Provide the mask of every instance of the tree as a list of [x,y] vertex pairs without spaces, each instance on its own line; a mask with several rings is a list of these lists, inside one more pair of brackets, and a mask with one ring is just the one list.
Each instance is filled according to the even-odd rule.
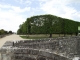
[[3,29],[0,30],[0,35],[3,35],[8,34],[8,31],[7,31]]
[[4,29],[1,29],[0,32],[1,35],[5,34],[5,33]]
[[63,18],[56,16],[48,14],[45,15],[41,15],[33,16],[29,18],[27,18],[25,22],[19,26],[19,28],[17,32],[19,34],[49,34],[51,35],[48,37],[52,37],[52,34],[60,34],[58,35],[63,34],[64,34],[64,36],[67,34],[72,34],[70,35],[75,34],[77,35],[78,31],[78,26],[80,26],[80,22],[77,22],[70,19]]
[[8,32],[9,34],[13,34],[13,32],[11,31]]

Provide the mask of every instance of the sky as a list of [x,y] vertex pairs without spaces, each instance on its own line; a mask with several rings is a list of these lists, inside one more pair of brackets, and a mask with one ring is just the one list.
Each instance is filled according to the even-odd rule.
[[16,32],[18,29],[20,24],[21,24],[26,21],[27,18],[32,16],[46,14],[50,14],[55,15],[60,17],[65,18],[71,19],[75,21],[79,21],[80,23],[80,0],[0,0],[0,29],[3,29],[8,31],[11,30],[14,32]]

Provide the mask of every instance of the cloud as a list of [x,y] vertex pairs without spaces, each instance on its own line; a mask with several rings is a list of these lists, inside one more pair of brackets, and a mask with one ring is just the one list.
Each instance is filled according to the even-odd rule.
[[1,11],[0,14],[1,12],[0,17],[1,17],[0,20],[0,28],[7,29],[5,30],[9,30],[13,29],[11,30],[16,32],[16,28],[17,30],[19,26],[23,21],[24,23],[25,19],[23,17],[16,13],[8,12],[10,11],[6,12],[8,11],[5,12]]
[[[59,16],[65,18],[74,19],[76,18],[73,18],[78,16],[80,19],[80,11],[76,11],[78,10],[74,8],[75,7],[71,5],[72,1],[73,0],[49,0],[51,1],[47,0],[42,0],[39,2],[41,2],[40,4],[40,8],[46,13],[47,13]],[[72,2],[75,3],[75,0]],[[78,0],[76,3],[79,2]],[[78,21],[79,21],[79,20],[78,19]]]
[[17,2],[21,4],[25,4],[29,6],[32,2],[34,0],[14,0]]
[[25,3],[25,4],[30,5],[32,2],[30,0],[26,0]]
[[30,11],[30,7],[26,7],[23,9],[22,9],[19,7],[12,6],[11,8],[16,12],[18,13],[19,11],[19,13],[22,12]]
[[23,12],[30,11],[30,7],[26,7],[22,9],[20,7],[8,5],[4,5],[0,4],[0,8],[10,9],[11,10],[18,13],[19,11],[19,13]]
[[20,24],[25,21],[27,17],[30,17],[34,15],[45,14],[51,14],[59,16],[65,18],[74,19],[72,20],[80,21],[79,18],[80,20],[80,11],[76,9],[78,8],[74,7],[74,4],[79,4],[80,2],[80,0],[15,0],[17,5],[18,4],[20,4],[16,6],[15,4],[15,7],[13,3],[13,6],[10,2],[10,4],[6,3],[5,4],[3,3],[1,4],[0,2],[0,28],[3,29],[1,28],[9,30],[13,29],[11,30],[16,31],[18,30],[16,29],[18,29]]
[[7,5],[0,4],[0,8],[10,8],[10,5],[9,4]]
[[72,3],[80,3],[80,0],[69,0],[71,4]]
[[30,9],[30,7],[26,7],[22,9],[19,7],[8,5],[1,5],[0,3],[0,29],[5,29],[9,31],[10,30],[14,31],[15,33],[19,27],[20,23],[21,25],[23,21],[24,22],[26,19],[28,15],[27,14],[25,18],[25,14],[24,16],[23,13],[28,12]]

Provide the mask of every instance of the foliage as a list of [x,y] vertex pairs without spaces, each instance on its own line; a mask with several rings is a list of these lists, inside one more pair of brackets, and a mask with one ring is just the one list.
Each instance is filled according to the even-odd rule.
[[27,18],[25,22],[19,26],[19,28],[17,32],[19,34],[50,34],[50,37],[52,37],[52,34],[55,34],[53,33],[58,34],[64,34],[65,37],[65,34],[77,34],[78,32],[78,26],[80,26],[80,22],[77,22],[69,19],[63,18],[56,16],[48,14],[45,15],[41,15],[33,16],[29,18]]
[[7,31],[3,29],[0,30],[0,35],[10,34],[14,33],[11,31]]

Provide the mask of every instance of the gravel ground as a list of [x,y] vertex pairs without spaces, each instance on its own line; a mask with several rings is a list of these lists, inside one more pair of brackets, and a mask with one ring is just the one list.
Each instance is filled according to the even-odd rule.
[[[3,38],[0,38],[0,49],[4,43],[7,41],[15,41],[15,40],[25,40],[25,39],[22,38],[21,37],[19,37],[19,35],[13,34],[13,35],[10,35]],[[26,40],[27,40],[27,39]]]

